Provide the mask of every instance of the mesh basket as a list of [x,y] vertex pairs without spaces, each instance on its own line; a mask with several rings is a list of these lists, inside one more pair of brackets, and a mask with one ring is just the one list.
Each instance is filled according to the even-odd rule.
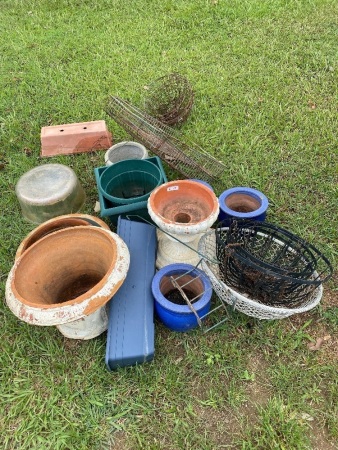
[[[317,306],[321,299],[323,291],[322,285],[315,287],[305,300],[301,304],[296,307],[277,307],[264,304],[247,294],[238,292],[223,281],[220,266],[217,261],[216,250],[217,245],[216,242],[215,229],[203,235],[200,240],[198,249],[199,254],[203,255],[201,262],[201,268],[208,276],[215,292],[222,302],[229,304],[235,309],[247,315],[255,318],[268,320],[285,318],[294,314],[302,313],[310,310]],[[225,227],[223,231],[228,231]],[[315,278],[318,275],[314,273]]]
[[194,144],[190,146],[184,143],[179,140],[175,131],[161,122],[127,102],[117,97],[110,97],[106,107],[106,112],[135,139],[140,142],[148,149],[157,155],[164,161],[187,178],[195,178],[202,179],[212,185],[216,193],[222,189],[222,185],[220,179],[221,175],[225,173],[225,165]]
[[144,103],[145,109],[148,114],[167,125],[171,125],[183,123],[188,116],[192,108],[194,99],[194,93],[188,80],[178,73],[172,73],[156,80],[149,85],[148,88]]
[[225,283],[239,292],[243,292],[267,305],[276,306],[294,306],[301,305],[319,285],[326,281],[332,275],[332,268],[329,262],[315,247],[289,232],[272,224],[266,222],[250,221],[233,221],[229,228],[225,229],[219,224],[216,231],[216,252],[220,270],[220,276]]

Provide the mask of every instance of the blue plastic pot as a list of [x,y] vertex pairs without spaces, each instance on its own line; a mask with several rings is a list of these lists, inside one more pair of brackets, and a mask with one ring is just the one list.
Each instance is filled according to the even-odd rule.
[[219,215],[218,220],[223,222],[226,227],[230,224],[232,218],[243,219],[248,219],[261,221],[265,220],[269,203],[267,197],[261,192],[255,189],[244,187],[234,187],[223,192],[219,197],[220,214]]
[[213,191],[214,191],[211,185],[207,182],[203,180],[199,179],[190,179],[191,181],[195,181],[200,183],[206,186],[212,190]]
[[[157,272],[152,281],[152,291],[155,302],[155,310],[158,316],[165,326],[174,331],[185,332],[198,326],[197,319],[195,315],[186,304],[177,304],[167,298],[175,289],[170,279],[171,276],[175,277],[185,275],[176,281],[181,285],[186,285],[182,288],[190,298],[201,294],[200,298],[193,302],[193,306],[200,318],[209,312],[210,308],[212,292],[211,284],[205,273],[191,265],[187,264],[172,264],[162,268]],[[190,281],[192,283],[185,284]]]

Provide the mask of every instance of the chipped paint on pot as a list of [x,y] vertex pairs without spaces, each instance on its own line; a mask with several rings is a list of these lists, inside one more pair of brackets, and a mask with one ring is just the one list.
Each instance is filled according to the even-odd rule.
[[16,261],[9,274],[6,285],[6,301],[12,312],[20,319],[31,324],[43,326],[61,325],[85,318],[104,306],[119,288],[122,284],[128,271],[130,258],[127,246],[119,236],[112,232],[98,227],[78,226],[57,231],[42,238],[25,251]]
[[80,319],[65,324],[57,325],[58,330],[67,338],[87,340],[94,338],[98,336],[108,329],[108,320],[107,309],[106,305],[89,315]]

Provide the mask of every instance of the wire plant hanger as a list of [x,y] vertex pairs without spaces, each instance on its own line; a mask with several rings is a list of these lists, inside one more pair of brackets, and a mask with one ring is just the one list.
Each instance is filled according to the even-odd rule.
[[[205,333],[211,331],[225,322],[230,319],[230,313],[235,311],[236,301],[233,304],[231,309],[229,309],[229,305],[220,298],[216,293],[216,297],[218,300],[217,304],[207,313],[200,317],[193,305],[194,301],[198,300],[206,291],[206,290],[200,293],[195,297],[190,300],[183,289],[186,288],[198,278],[198,277],[193,278],[183,284],[179,283],[180,279],[187,276],[196,269],[205,270],[201,267],[204,260],[213,265],[219,265],[216,255],[207,254],[198,249],[189,246],[188,243],[182,241],[175,236],[164,230],[161,230],[157,225],[138,215],[129,214],[125,217],[129,220],[135,218],[152,226],[180,244],[181,244],[199,255],[200,258],[196,265],[191,267],[192,269],[179,275],[174,277],[172,276],[169,277],[173,287],[176,289],[191,311],[195,315],[198,326]],[[204,320],[217,311],[221,310],[221,309],[225,311],[225,318],[223,315],[221,319],[210,326],[206,326]]]
[[[299,302],[297,297],[298,291],[296,290],[296,299],[295,303],[281,302],[274,304],[265,303],[260,300],[241,293],[225,283],[223,272],[224,270],[223,261],[219,259],[218,251],[217,234],[221,231],[227,233],[230,227],[223,227],[219,223],[216,229],[212,229],[203,235],[197,250],[166,231],[161,231],[199,255],[200,259],[194,268],[200,268],[209,277],[214,291],[219,301],[217,305],[202,317],[197,318],[198,314],[193,307],[193,299],[187,299],[182,286],[180,290],[177,286],[177,280],[187,274],[185,273],[171,281],[175,289],[179,291],[182,297],[195,315],[199,326],[207,332],[229,319],[229,314],[237,310],[249,316],[261,319],[279,319],[307,311],[313,308],[319,303],[323,291],[322,284],[329,279],[332,273],[332,267],[327,258],[318,251],[313,260],[317,264],[308,270],[309,283],[305,279],[305,285],[309,284],[313,288],[308,290]],[[286,232],[289,239],[302,242],[302,251],[308,252],[307,244],[311,250],[309,254],[312,259],[315,251],[314,247],[291,233],[265,222],[263,226],[265,230],[270,229]],[[226,317],[208,328],[202,321],[208,316],[221,308],[225,309]],[[225,247],[229,256],[233,256],[234,252],[243,252],[241,243],[235,242],[229,242]],[[280,247],[277,254],[285,254],[286,249],[281,240],[281,234],[277,234],[279,239],[275,235],[267,240]],[[291,255],[293,264],[300,259],[298,255]],[[160,228],[141,217],[141,219],[158,229]],[[280,273],[274,274],[278,285]],[[237,231],[237,222],[233,221],[233,226]],[[324,266],[319,268],[318,262]],[[285,293],[281,291],[281,299]],[[295,251],[289,248],[291,254]],[[261,223],[255,225],[261,227]],[[290,242],[286,246],[290,247]],[[283,280],[283,273],[281,279]]]

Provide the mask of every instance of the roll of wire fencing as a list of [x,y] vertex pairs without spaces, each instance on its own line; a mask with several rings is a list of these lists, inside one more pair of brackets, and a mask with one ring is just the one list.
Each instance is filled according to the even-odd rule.
[[143,111],[134,106],[130,103],[117,97],[110,96],[105,109],[108,114],[136,140],[141,143],[149,150],[158,156],[170,166],[186,178],[197,178],[202,179],[212,185],[216,193],[222,192],[222,182],[221,177],[226,171],[225,165],[195,144],[187,144],[181,141],[179,137],[179,133]]
[[144,102],[145,111],[151,116],[157,119],[161,122],[167,125],[180,125],[186,120],[190,113],[194,102],[194,92],[187,78],[178,73],[171,73],[155,80],[146,86]]

